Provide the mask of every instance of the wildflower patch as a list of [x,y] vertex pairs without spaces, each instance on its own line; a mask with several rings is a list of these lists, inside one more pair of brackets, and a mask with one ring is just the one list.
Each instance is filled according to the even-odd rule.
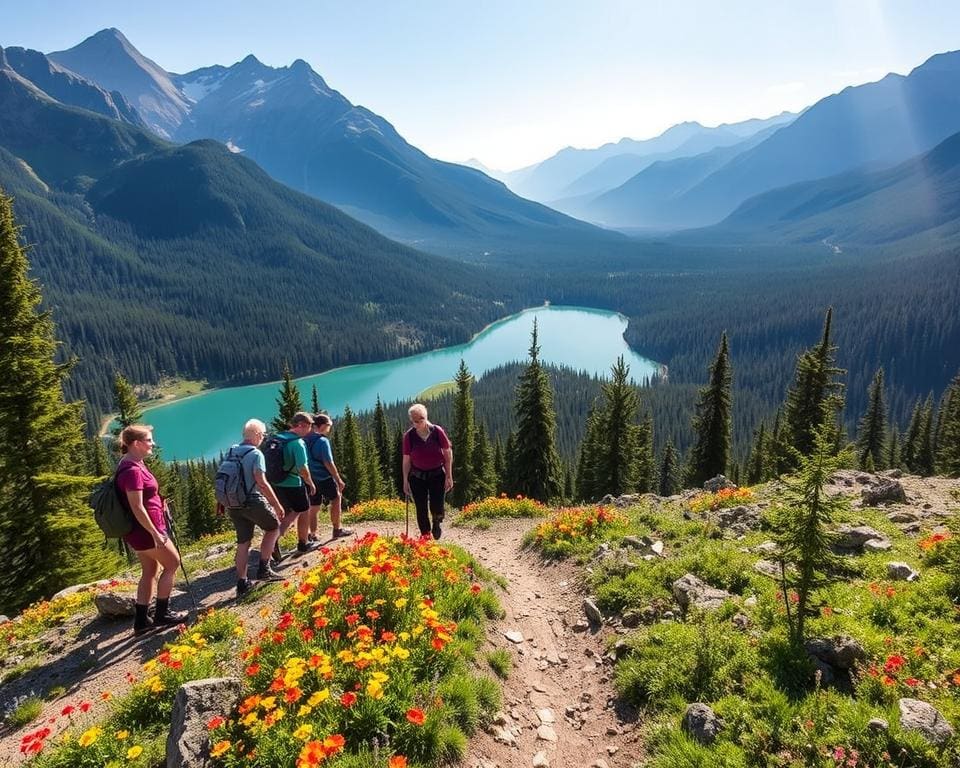
[[527,535],[525,544],[537,547],[547,556],[567,556],[573,553],[580,545],[598,540],[626,528],[627,518],[613,510],[603,506],[561,508]]
[[460,520],[467,522],[499,518],[517,518],[540,517],[544,516],[550,511],[547,507],[537,500],[518,495],[512,498],[503,493],[500,497],[492,496],[467,505],[461,510]]
[[689,502],[689,506],[692,512],[700,514],[706,511],[712,511],[752,503],[756,498],[754,493],[748,486],[738,488],[725,488],[713,493],[701,493],[693,497]]

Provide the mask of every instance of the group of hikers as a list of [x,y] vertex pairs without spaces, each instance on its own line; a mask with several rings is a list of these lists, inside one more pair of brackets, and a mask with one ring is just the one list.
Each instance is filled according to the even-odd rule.
[[[230,455],[238,457],[247,491],[242,505],[225,509],[236,531],[236,595],[241,598],[258,582],[278,581],[283,578],[274,568],[285,558],[278,541],[296,521],[298,538],[297,553],[307,553],[319,549],[318,514],[323,504],[329,504],[333,540],[353,535],[353,531],[342,526],[342,495],[346,482],[336,466],[329,437],[334,424],[329,414],[298,412],[291,417],[286,431],[268,436],[265,422],[252,418],[243,425],[242,441],[230,449]],[[121,458],[115,473],[116,492],[134,520],[132,530],[122,538],[138,557],[142,571],[137,590],[134,629],[136,636],[185,621],[188,612],[170,610],[169,601],[180,556],[171,536],[168,511],[156,479],[143,461],[154,450],[152,427],[138,424],[125,427],[120,433]],[[443,428],[429,421],[426,407],[418,403],[408,408],[411,426],[403,435],[402,456],[403,492],[414,501],[420,535],[441,538],[445,495],[453,486],[451,443]],[[257,527],[263,531],[255,579],[248,577],[249,552]],[[282,464],[281,479],[270,481],[268,477],[268,460]],[[155,589],[156,609],[150,613]]]

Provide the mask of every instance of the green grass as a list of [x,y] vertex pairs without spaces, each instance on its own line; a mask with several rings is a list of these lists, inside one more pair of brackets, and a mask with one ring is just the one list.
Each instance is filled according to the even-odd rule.
[[421,391],[415,398],[417,401],[421,401],[435,399],[441,397],[445,394],[455,392],[457,388],[456,382],[451,380],[437,383]]
[[7,716],[5,721],[8,725],[18,728],[22,727],[35,720],[40,716],[44,702],[38,697],[34,696],[30,696],[18,704]]
[[500,679],[505,680],[508,678],[512,669],[512,659],[508,650],[500,648],[488,653],[486,657],[487,663],[493,671]]

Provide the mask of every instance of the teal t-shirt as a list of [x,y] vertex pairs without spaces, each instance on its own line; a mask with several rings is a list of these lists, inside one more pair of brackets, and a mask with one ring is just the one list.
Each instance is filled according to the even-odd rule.
[[284,480],[272,485],[283,487],[299,487],[303,485],[303,481],[299,474],[299,469],[307,465],[307,452],[304,442],[294,433],[288,431],[277,434],[282,439],[289,440],[284,449],[284,467],[291,467],[290,472]]

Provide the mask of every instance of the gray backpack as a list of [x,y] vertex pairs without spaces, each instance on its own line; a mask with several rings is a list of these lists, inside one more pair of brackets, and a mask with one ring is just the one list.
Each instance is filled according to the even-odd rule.
[[244,507],[252,489],[247,487],[243,465],[243,460],[255,447],[248,445],[246,446],[233,446],[221,462],[215,477],[215,493],[218,503],[227,509]]

